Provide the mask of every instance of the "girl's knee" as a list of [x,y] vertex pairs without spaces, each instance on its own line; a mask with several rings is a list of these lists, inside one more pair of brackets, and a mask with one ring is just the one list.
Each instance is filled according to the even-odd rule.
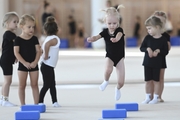
[[120,88],[124,86],[124,81],[118,81],[118,83],[117,83]]
[[112,69],[108,68],[107,70],[106,68],[105,74],[111,75],[110,74],[112,73]]

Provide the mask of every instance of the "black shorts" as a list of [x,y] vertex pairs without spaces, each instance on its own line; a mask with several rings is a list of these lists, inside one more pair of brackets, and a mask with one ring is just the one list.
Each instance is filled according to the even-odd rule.
[[160,79],[160,68],[156,68],[146,67],[145,65],[144,70],[145,81],[151,81],[149,80],[159,81]]
[[2,69],[3,73],[3,75],[12,75],[13,73],[13,65],[8,63],[1,63],[0,65]]
[[105,54],[107,55],[105,56],[109,58],[113,61],[115,68],[116,66],[121,59],[125,57],[123,56],[125,55],[115,56],[109,54]]
[[18,70],[21,71],[30,72],[34,71],[38,71],[39,69],[38,65],[34,68],[30,69],[27,69],[23,64],[19,62]]

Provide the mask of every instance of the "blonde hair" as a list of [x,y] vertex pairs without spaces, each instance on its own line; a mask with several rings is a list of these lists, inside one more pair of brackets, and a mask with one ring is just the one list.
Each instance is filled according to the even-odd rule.
[[153,15],[160,17],[162,17],[166,19],[167,19],[167,16],[165,12],[161,11],[155,11]]
[[[166,31],[165,27],[166,19],[167,21],[167,16],[165,12],[161,11],[155,11],[153,15],[159,18],[160,18],[160,19],[163,23],[162,32],[165,32]],[[163,18],[164,18],[164,19],[163,20]]]
[[160,18],[155,16],[152,16],[148,18],[145,22],[145,26],[153,26],[154,27],[159,26],[161,31],[163,28],[163,23]]
[[109,16],[116,16],[118,19],[119,21],[120,17],[120,13],[117,11],[121,8],[125,8],[124,5],[120,4],[122,5],[118,5],[117,9],[113,7],[110,7],[106,9],[101,10],[104,11],[106,14],[103,20],[105,23],[105,21],[108,15]]
[[22,15],[19,22],[19,25],[25,25],[27,21],[30,21],[35,22],[35,18],[31,15],[25,14],[26,15]]
[[2,27],[4,28],[8,27],[6,26],[9,21],[12,20],[13,17],[17,17],[19,20],[19,17],[17,13],[15,12],[7,12],[4,16],[2,22]]

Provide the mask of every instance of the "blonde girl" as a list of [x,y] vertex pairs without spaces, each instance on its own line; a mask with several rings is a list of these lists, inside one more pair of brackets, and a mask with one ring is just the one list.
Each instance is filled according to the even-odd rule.
[[[143,62],[144,70],[145,81],[146,83],[145,87],[146,95],[145,100],[141,103],[146,104],[156,104],[158,101],[160,85],[159,79],[160,77],[160,72],[162,65],[162,58],[168,54],[168,48],[167,41],[163,40],[166,39],[162,34],[163,24],[160,18],[156,17],[157,16],[152,16],[145,21],[145,25],[148,32],[148,33],[147,37],[146,35],[141,45],[140,50],[145,53]],[[150,92],[154,91],[153,94],[153,99],[151,100],[152,93]],[[153,84],[154,87],[152,87],[152,82]]]
[[13,65],[15,62],[15,58],[13,48],[14,44],[14,40],[16,37],[15,31],[17,28],[17,23],[18,25],[19,18],[16,12],[7,12],[3,18],[3,20],[2,25],[5,30],[4,34],[3,35],[2,50],[2,54],[0,60],[0,65],[2,69],[4,77],[4,82],[2,86],[0,101],[0,105],[5,106],[16,106],[13,103],[9,102],[9,97],[8,99],[9,94],[10,86],[12,82],[13,66]]
[[121,5],[120,4],[116,10],[114,7],[107,8],[107,9],[103,11],[106,13],[104,20],[107,26],[108,27],[98,34],[100,35],[98,35],[87,38],[87,41],[90,42],[94,42],[98,40],[103,37],[105,41],[106,47],[106,63],[105,68],[104,79],[103,83],[99,86],[100,91],[104,91],[107,86],[108,85],[110,76],[113,70],[113,65],[116,69],[117,75],[117,85],[115,88],[115,100],[119,100],[121,96],[120,90],[123,86],[124,85],[125,73],[124,60],[125,56],[124,43],[124,35],[125,35],[122,28],[120,26],[119,28],[119,23],[120,15],[118,11],[117,10],[122,7],[124,7]]
[[19,84],[19,96],[21,105],[25,105],[25,92],[27,77],[29,73],[30,79],[30,83],[32,90],[34,100],[34,104],[38,104],[39,98],[38,79],[39,72],[38,63],[40,57],[41,51],[40,53],[40,48],[39,44],[38,39],[35,35],[34,37],[35,20],[33,16],[25,14],[20,18],[19,27],[20,29],[21,27],[22,32],[15,40],[14,51],[15,55],[19,62],[18,70]]
[[[168,47],[168,49],[169,51],[171,47],[170,42],[170,35],[166,32],[165,31],[165,25],[167,20],[167,16],[165,12],[159,11],[155,11],[155,13],[153,15],[160,18],[163,23],[163,27],[162,34],[166,39],[163,40],[167,41]],[[167,68],[166,61],[166,56],[163,56],[162,63],[162,67],[160,71],[160,88],[158,101],[160,102],[164,102],[163,98],[162,100],[162,95],[164,87],[164,80],[165,68]],[[153,83],[152,86],[153,88]]]

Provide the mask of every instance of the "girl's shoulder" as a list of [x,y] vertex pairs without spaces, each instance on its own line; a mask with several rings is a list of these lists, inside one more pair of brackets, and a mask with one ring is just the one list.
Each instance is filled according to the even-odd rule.
[[170,38],[170,35],[166,32],[165,32],[161,35],[167,38]]
[[36,40],[39,38],[35,36],[32,36],[31,39]]
[[3,35],[4,36],[15,36],[17,35],[13,32],[8,30],[6,30]]
[[46,40],[50,40],[55,38],[59,40],[60,38],[56,35],[50,35],[46,37]]
[[145,40],[154,39],[151,35],[147,34],[144,38]]
[[118,27],[118,29],[117,27],[115,31],[119,32],[123,32],[123,29],[120,27]]

